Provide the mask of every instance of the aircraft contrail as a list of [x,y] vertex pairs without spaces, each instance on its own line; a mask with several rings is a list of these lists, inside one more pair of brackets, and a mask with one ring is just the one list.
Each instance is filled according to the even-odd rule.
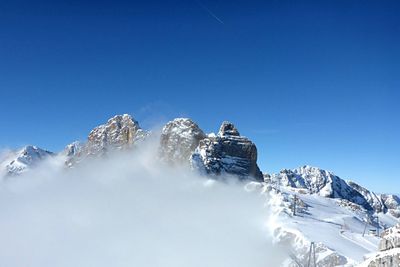
[[206,6],[201,2],[198,0],[195,1],[211,16],[216,20],[222,24],[224,24],[224,22],[217,16]]

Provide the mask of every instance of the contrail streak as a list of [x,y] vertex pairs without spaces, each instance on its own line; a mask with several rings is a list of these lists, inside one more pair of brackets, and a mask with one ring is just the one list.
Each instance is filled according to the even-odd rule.
[[224,22],[217,16],[206,6],[201,2],[198,0],[195,1],[211,16],[216,20],[222,24],[224,24]]

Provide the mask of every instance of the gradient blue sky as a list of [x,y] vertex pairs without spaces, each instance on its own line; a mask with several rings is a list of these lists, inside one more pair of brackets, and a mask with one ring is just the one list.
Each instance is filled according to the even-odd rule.
[[14,148],[30,143],[56,152],[75,139],[84,140],[91,129],[115,114],[130,113],[145,127],[149,128],[176,117],[192,117],[206,132],[217,131],[222,120],[229,120],[235,123],[242,134],[248,136],[258,145],[259,163],[263,171],[276,172],[283,168],[293,168],[304,164],[315,165],[332,171],[344,178],[350,178],[378,191],[400,192],[399,166],[400,108],[400,1],[337,0],[333,1],[235,1],[187,0],[171,1],[0,1],[0,118],[2,122],[0,134],[0,148]]

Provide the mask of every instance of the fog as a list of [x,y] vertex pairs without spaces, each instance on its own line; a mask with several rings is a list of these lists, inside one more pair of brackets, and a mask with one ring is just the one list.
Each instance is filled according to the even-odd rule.
[[97,266],[118,267],[122,266],[167,267],[216,267],[227,266],[231,267],[278,266],[284,257],[282,250],[272,244],[267,224],[270,211],[265,207],[266,197],[255,192],[245,192],[243,185],[236,182],[216,182],[200,176],[182,167],[167,167],[158,162],[151,146],[144,146],[141,151],[110,154],[107,158],[88,160],[72,169],[66,169],[60,166],[60,159],[52,159],[22,176],[8,178],[0,184],[0,258],[1,266],[26,267],[58,266],[62,267]]

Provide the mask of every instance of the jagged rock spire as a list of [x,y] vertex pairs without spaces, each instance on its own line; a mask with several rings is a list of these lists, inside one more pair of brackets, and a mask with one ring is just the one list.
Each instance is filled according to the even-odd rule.
[[221,125],[218,134],[220,136],[240,136],[240,134],[236,127],[235,127],[233,123],[226,121],[224,121]]
[[225,174],[237,176],[242,179],[254,179],[258,181],[263,181],[263,176],[257,164],[257,150],[256,145],[247,138],[239,135],[239,132],[233,124],[225,121],[221,126],[217,136],[210,135],[206,138],[200,141],[195,153],[193,153],[191,160],[192,167],[212,175],[218,175]]

